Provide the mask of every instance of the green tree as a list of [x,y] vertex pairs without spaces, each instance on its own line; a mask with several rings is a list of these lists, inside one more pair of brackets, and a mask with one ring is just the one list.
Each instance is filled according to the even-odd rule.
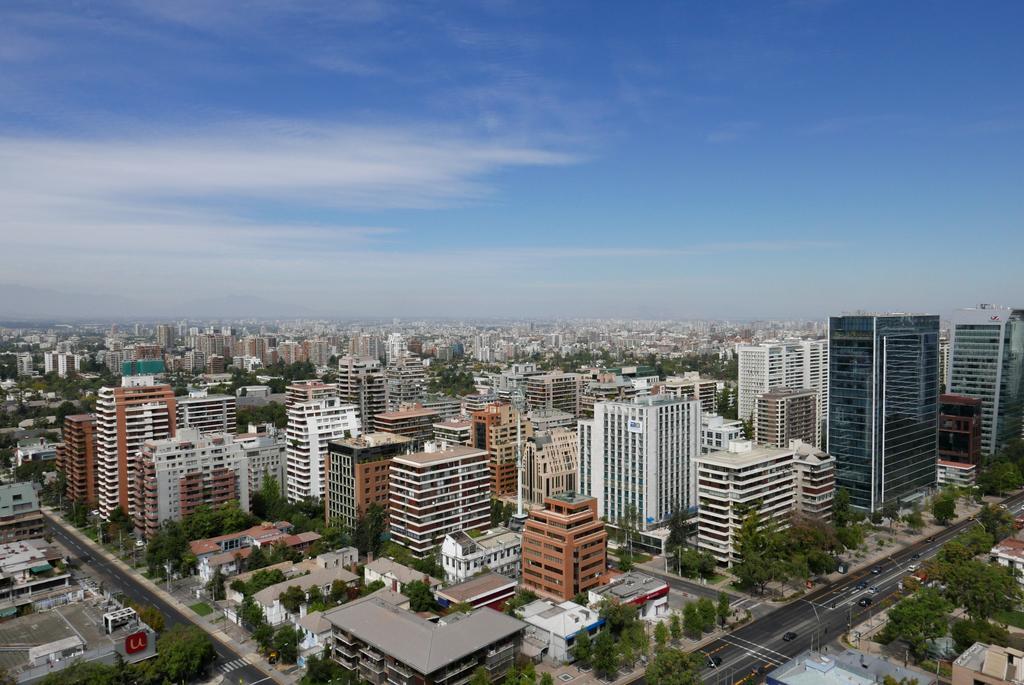
[[988,533],[997,541],[1003,540],[1013,534],[1013,529],[1014,523],[1012,515],[1005,509],[994,505],[987,505],[981,509],[977,515],[977,519]]
[[360,553],[366,555],[378,556],[384,542],[383,536],[386,531],[386,512],[381,504],[374,502],[369,505],[363,515],[358,518],[353,536],[354,542]]
[[899,639],[905,641],[918,658],[924,656],[928,640],[944,636],[947,630],[947,616],[952,607],[937,589],[924,588],[889,609],[888,620],[882,634],[884,639],[889,640]]
[[137,609],[139,619],[148,625],[155,631],[159,633],[163,632],[165,625],[165,618],[162,612],[152,605],[145,605]]
[[550,672],[545,671],[542,675],[540,679],[540,685],[554,685],[553,678]]
[[842,528],[848,525],[851,521],[851,505],[849,492],[844,488],[837,488],[834,494],[832,512],[833,522],[837,528]]
[[297,662],[299,635],[295,628],[290,625],[286,625],[277,629],[274,635],[273,642],[273,647],[278,653],[280,660],[285,663],[290,664]]
[[216,658],[216,654],[209,634],[195,626],[177,625],[165,632],[157,641],[157,655],[152,665],[153,670],[162,676],[162,682],[189,682],[203,676]]
[[883,503],[881,510],[882,518],[888,521],[889,528],[892,529],[900,517],[900,506],[898,501],[894,499],[891,499]]
[[903,518],[904,522],[911,531],[917,532],[924,528],[925,523],[920,509],[915,505]]
[[215,601],[223,600],[226,598],[225,589],[225,578],[219,565],[210,580],[206,585],[206,589],[210,594],[211,598]]
[[724,627],[731,613],[730,598],[728,594],[724,592],[720,592],[718,598],[716,609],[717,616],[722,626]]
[[664,622],[660,622],[655,626],[654,635],[656,646],[660,649],[665,647],[669,639],[669,630]]
[[476,669],[470,681],[469,685],[491,685],[491,681],[487,670],[481,666]]
[[606,630],[599,633],[594,643],[592,660],[592,664],[596,672],[601,676],[609,678],[615,674],[618,670],[619,662],[615,643],[610,632]]
[[958,652],[963,652],[976,642],[1008,646],[1009,636],[1007,629],[985,620],[975,619],[969,620],[957,620],[952,627],[951,634]]
[[599,609],[600,616],[605,619],[607,626],[613,637],[617,639],[636,622],[636,607],[631,604],[625,604],[609,599],[604,599],[601,603]]
[[279,593],[278,599],[285,610],[292,614],[298,614],[302,605],[306,602],[306,595],[302,588],[298,586],[289,586],[283,592]]
[[692,602],[686,605],[683,612],[683,627],[687,635],[692,639],[698,639],[703,633],[704,625],[704,621],[699,608],[696,603]]
[[1001,460],[991,464],[978,475],[978,486],[984,494],[989,495],[1002,496],[1006,491],[1020,489],[1022,482],[1021,471],[1018,465],[1009,461]]
[[697,607],[701,617],[702,623],[702,631],[706,632],[711,630],[715,627],[717,612],[715,603],[710,598],[702,597],[697,602]]
[[650,685],[701,685],[702,681],[699,675],[701,665],[698,656],[673,649],[663,649],[658,651],[645,672],[645,680]]
[[682,638],[683,634],[682,620],[678,612],[673,612],[670,617],[670,624],[669,622],[670,633],[673,640],[677,641]]
[[264,622],[258,625],[252,633],[253,639],[264,653],[268,652],[271,648],[273,644],[274,631],[273,627]]
[[971,559],[961,563],[950,564],[944,571],[944,579],[946,586],[946,597],[957,605],[963,607],[972,618],[983,620],[991,617],[997,612],[1015,607],[1021,596],[1020,587],[1011,569],[995,564],[982,562]]
[[402,592],[409,600],[411,610],[416,612],[427,611],[434,611],[437,607],[436,602],[430,589],[423,581],[413,581],[403,585]]
[[572,654],[573,658],[583,664],[588,664],[592,654],[592,646],[590,636],[587,630],[582,630],[576,635],[572,649]]
[[943,493],[933,499],[931,506],[931,512],[936,522],[942,525],[947,525],[956,517],[956,498],[951,496],[947,493]]

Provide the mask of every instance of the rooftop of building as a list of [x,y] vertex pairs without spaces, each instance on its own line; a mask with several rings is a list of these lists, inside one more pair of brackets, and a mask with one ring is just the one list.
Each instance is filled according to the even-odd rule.
[[743,422],[738,419],[727,419],[722,416],[715,414],[702,414],[702,425],[712,428],[739,427],[743,427]]
[[441,451],[415,453],[396,457],[394,462],[403,462],[415,465],[423,465],[435,463],[440,463],[451,460],[471,456],[486,456],[487,451],[467,446],[456,446],[449,449]]
[[280,594],[286,591],[289,587],[296,586],[306,591],[315,586],[330,586],[336,579],[348,584],[355,583],[359,577],[347,569],[340,567],[333,567],[329,568],[316,568],[304,575],[293,577],[276,584],[266,587],[253,595],[254,600],[265,606],[272,606]]
[[538,599],[521,608],[523,620],[527,623],[562,638],[570,638],[583,629],[588,629],[593,626],[599,626],[604,623],[598,612],[594,610],[571,601],[565,601],[558,604],[547,600]]
[[760,398],[771,400],[797,396],[816,396],[817,391],[810,388],[775,387],[757,396]]
[[780,666],[772,672],[772,678],[787,685],[871,685],[881,682],[887,675],[898,681],[905,678],[909,681],[914,680],[920,685],[932,685],[936,682],[933,676],[922,671],[894,664],[883,658],[852,649],[848,649],[842,652],[834,652],[827,655],[810,651],[804,652],[788,662]]
[[696,456],[695,459],[698,463],[731,468],[750,466],[768,460],[794,454],[794,450],[790,448],[778,448],[759,445],[748,440],[730,441],[729,450],[717,451],[709,454]]
[[1012,558],[1020,560],[1024,560],[1024,541],[1010,537],[999,542],[991,549],[990,554],[993,556],[998,556]]
[[547,498],[568,504],[576,505],[585,503],[593,499],[592,497],[573,491],[568,491],[550,496]]
[[191,552],[197,556],[219,551],[220,547],[219,542],[245,537],[250,537],[257,540],[284,535],[286,531],[292,529],[292,524],[286,521],[280,521],[275,523],[265,522],[245,530],[190,542]]
[[469,614],[453,614],[436,623],[409,612],[390,605],[378,598],[366,597],[348,603],[326,612],[325,616],[333,625],[354,635],[374,648],[423,674],[428,675],[489,645],[510,638],[524,629],[526,625],[519,620],[488,608],[481,608]]
[[518,581],[496,573],[488,572],[473,577],[461,583],[457,583],[441,590],[437,594],[455,603],[466,602],[471,602],[475,599],[487,596],[504,589],[515,588]]
[[50,570],[50,561],[56,561],[62,558],[62,554],[58,549],[41,538],[38,538],[0,544],[0,576],[22,572],[26,570]]
[[964,652],[955,660],[954,664],[974,672],[1013,683],[1024,682],[1024,652],[1012,648],[976,642]]
[[806,463],[824,463],[830,461],[834,461],[834,457],[812,444],[803,441],[799,439],[794,439],[790,441],[789,447],[794,453],[795,458],[801,462]]
[[384,431],[376,431],[374,432],[364,433],[356,437],[345,438],[340,440],[332,440],[331,442],[359,448],[367,448],[388,445],[404,444],[411,443],[412,439],[406,436]]
[[473,553],[471,548],[490,549],[505,547],[521,542],[521,535],[506,528],[499,526],[486,531],[481,535],[474,537],[465,531],[458,531],[447,535],[462,547],[465,553]]
[[410,418],[431,417],[438,417],[438,411],[418,404],[413,406],[403,408],[395,411],[379,413],[375,415],[375,420],[389,420],[393,421]]
[[466,429],[471,428],[473,423],[470,419],[462,418],[451,418],[440,422],[434,423],[434,427],[450,429]]
[[438,579],[406,566],[387,557],[382,557],[369,562],[365,566],[365,568],[383,576],[389,576],[395,578],[399,583],[403,584],[416,581],[423,581],[432,587],[440,587],[443,583]]
[[594,594],[611,596],[622,602],[629,602],[640,597],[668,588],[665,581],[650,575],[634,571],[630,571],[617,577],[607,584],[593,589]]
[[953,404],[960,405],[981,406],[983,401],[981,398],[951,393],[944,393],[939,396],[939,400],[940,404]]
[[967,471],[972,471],[977,468],[975,464],[940,459],[936,461],[939,466]]

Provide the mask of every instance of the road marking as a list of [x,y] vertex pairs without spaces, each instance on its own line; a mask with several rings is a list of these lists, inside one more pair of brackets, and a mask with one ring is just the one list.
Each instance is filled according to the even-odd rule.
[[[745,651],[748,655],[763,659],[767,659],[780,665],[791,658],[774,650],[754,642],[733,636],[719,638],[725,642],[733,646]],[[776,653],[779,657],[771,656]],[[740,642],[733,642],[730,640],[737,640]],[[748,644],[740,644],[744,642]]]
[[236,659],[220,665],[216,668],[223,673],[227,673],[247,665],[249,664],[243,659]]

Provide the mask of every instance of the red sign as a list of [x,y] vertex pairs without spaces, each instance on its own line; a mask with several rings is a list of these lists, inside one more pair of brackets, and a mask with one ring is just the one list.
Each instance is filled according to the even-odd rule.
[[130,635],[125,638],[125,650],[127,654],[132,654],[140,652],[146,649],[148,644],[148,635],[144,630]]

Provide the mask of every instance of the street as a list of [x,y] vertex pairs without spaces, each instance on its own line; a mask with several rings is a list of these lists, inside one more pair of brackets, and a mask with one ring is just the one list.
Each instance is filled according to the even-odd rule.
[[[56,540],[71,552],[81,565],[89,569],[112,591],[119,591],[140,604],[154,605],[164,616],[168,628],[174,625],[196,625],[177,609],[166,602],[142,581],[133,577],[107,560],[95,549],[87,548],[70,532],[65,524],[47,513],[44,514]],[[242,655],[211,636],[211,641],[217,654],[217,660],[212,667],[213,673],[224,674],[226,683],[242,685],[253,685],[271,681],[271,677],[244,659]]]
[[[716,668],[706,667],[701,676],[708,685],[730,685],[759,670],[764,673],[781,665],[800,653],[812,648],[817,649],[835,640],[851,625],[856,625],[876,612],[885,599],[897,592],[899,583],[909,572],[907,568],[910,563],[919,563],[934,556],[943,544],[978,522],[966,519],[936,534],[932,542],[923,541],[902,549],[886,559],[859,570],[837,582],[820,588],[712,642],[700,651],[722,658],[722,663]],[[1024,492],[1002,501],[1013,511],[1024,500]],[[876,594],[854,588],[861,580],[878,589]],[[857,601],[867,595],[874,601],[870,607],[860,607]],[[783,635],[790,631],[797,634],[791,641],[783,641]],[[871,568],[877,566],[881,571],[873,575]],[[912,559],[914,554],[920,554],[920,559]]]

